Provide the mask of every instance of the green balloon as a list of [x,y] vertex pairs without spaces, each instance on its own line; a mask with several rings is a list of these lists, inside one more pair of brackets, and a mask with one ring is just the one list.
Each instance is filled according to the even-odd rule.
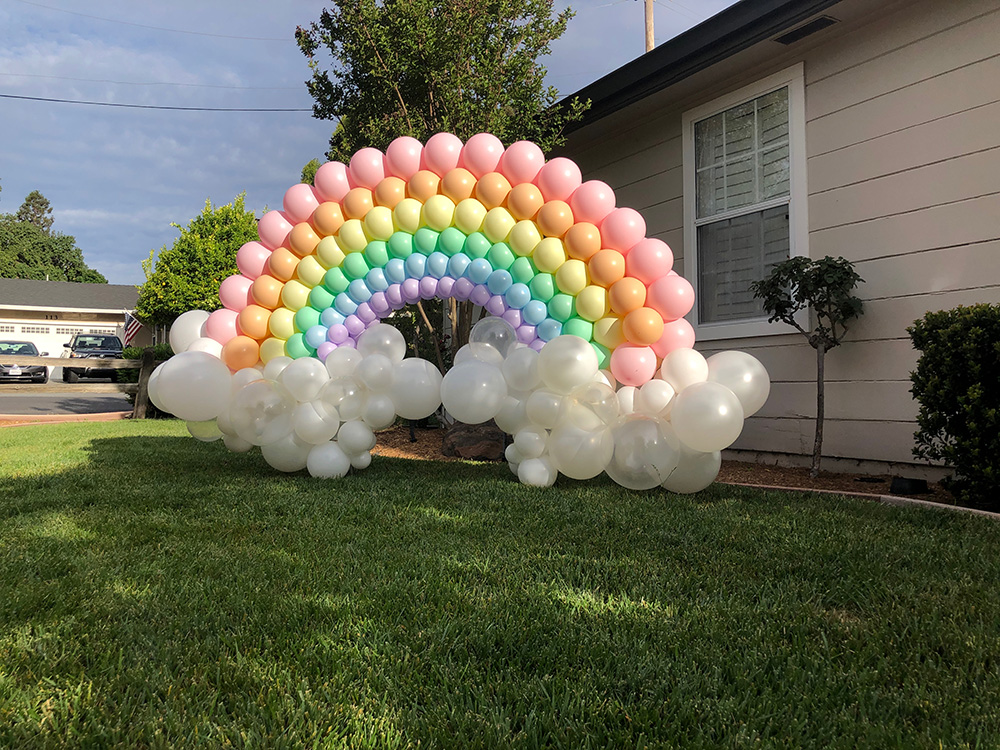
[[490,240],[483,234],[479,232],[474,232],[467,237],[464,250],[465,254],[472,260],[481,258],[485,258],[492,246]]
[[548,311],[550,316],[559,322],[564,323],[572,317],[575,311],[574,298],[566,294],[560,293],[555,295],[548,303]]
[[599,368],[603,369],[607,367],[610,360],[610,350],[597,342],[591,341],[590,343],[597,355]]
[[407,232],[397,231],[392,234],[388,243],[388,250],[392,257],[405,260],[413,251],[413,236]]
[[591,341],[593,336],[593,324],[581,318],[574,316],[565,321],[562,329],[562,333],[575,335],[587,341]]
[[515,255],[506,243],[501,242],[493,245],[487,254],[487,258],[495,270],[507,270],[511,267],[515,260]]
[[538,270],[532,261],[527,257],[517,257],[509,269],[514,282],[529,284],[534,277],[538,274]]
[[363,279],[371,269],[364,257],[363,253],[357,252],[347,254],[341,266],[344,272],[349,280]]
[[297,331],[304,333],[310,328],[320,323],[320,311],[310,306],[305,306],[297,311],[294,316],[294,325]]
[[350,281],[346,276],[341,267],[335,267],[328,270],[324,278],[323,286],[334,295],[338,294],[345,291],[349,285]]
[[285,342],[285,349],[288,356],[295,359],[315,356],[316,350],[309,346],[305,341],[303,333],[295,333]]
[[318,310],[324,310],[332,306],[334,301],[335,297],[325,286],[320,285],[313,288],[310,292],[308,299],[309,306]]
[[368,243],[363,253],[366,261],[370,268],[380,268],[384,267],[389,258],[387,242],[378,240],[374,240]]
[[414,249],[418,252],[428,256],[436,250],[439,237],[439,233],[427,227],[422,227],[414,234]]
[[437,249],[450,257],[462,251],[466,242],[466,236],[462,231],[455,227],[448,227],[442,231],[439,237]]
[[529,289],[534,299],[547,303],[556,294],[556,288],[554,278],[551,274],[543,273],[538,273],[529,283]]

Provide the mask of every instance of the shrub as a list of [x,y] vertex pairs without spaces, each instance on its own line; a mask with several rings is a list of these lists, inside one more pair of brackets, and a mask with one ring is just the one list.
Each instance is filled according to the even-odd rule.
[[942,461],[956,471],[948,488],[962,501],[972,505],[1000,509],[1000,385],[1000,305],[981,304],[949,310],[929,312],[907,329],[915,349],[921,352],[916,369],[911,375],[913,395],[920,405],[917,420],[919,429],[915,434],[914,456],[922,459]]

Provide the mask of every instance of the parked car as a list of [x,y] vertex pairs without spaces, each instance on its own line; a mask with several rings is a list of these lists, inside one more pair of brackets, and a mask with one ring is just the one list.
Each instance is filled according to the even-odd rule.
[[35,345],[31,342],[17,341],[0,341],[0,380],[30,381],[45,384],[48,380],[48,368],[44,365],[26,365],[2,364],[4,355],[19,356],[48,356],[47,352],[39,353]]
[[118,370],[101,365],[101,360],[123,359],[123,345],[120,339],[115,335],[77,333],[70,342],[64,345],[67,351],[62,354],[74,360],[92,360],[88,362],[79,362],[80,366],[66,366],[62,368],[64,382],[75,383],[82,377],[110,377],[112,382],[118,382]]

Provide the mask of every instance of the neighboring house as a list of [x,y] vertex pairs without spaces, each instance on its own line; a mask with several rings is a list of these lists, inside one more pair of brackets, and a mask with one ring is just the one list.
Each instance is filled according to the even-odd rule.
[[580,165],[586,178],[608,181],[622,205],[639,209],[647,221],[647,233],[667,241],[676,256],[675,269],[693,283],[698,301],[690,316],[703,354],[732,348],[747,351],[763,361],[774,383],[768,404],[748,422],[734,449],[765,453],[764,461],[811,454],[815,412],[815,353],[801,335],[780,323],[768,324],[747,286],[788,255],[847,257],[866,281],[860,288],[866,315],[854,323],[844,345],[828,354],[824,455],[857,461],[911,462],[917,404],[911,399],[909,375],[918,360],[905,329],[926,311],[1000,300],[1000,4],[997,0],[745,0],[574,94],[594,103],[563,151]]
[[[32,341],[40,352],[48,352],[49,356],[59,357],[74,334],[80,332],[116,334],[121,337],[126,312],[134,309],[138,296],[137,287],[130,285],[93,284],[56,281],[42,281],[0,278],[0,338]],[[133,340],[131,345],[144,346],[151,343],[150,332],[144,327]]]

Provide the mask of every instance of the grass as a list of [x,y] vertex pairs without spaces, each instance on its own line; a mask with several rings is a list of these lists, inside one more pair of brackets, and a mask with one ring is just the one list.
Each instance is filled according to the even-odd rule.
[[736,489],[717,485],[695,496],[629,492],[607,481],[564,482],[542,492],[518,485],[504,466],[375,459],[371,469],[334,482],[277,474],[257,454],[239,455],[191,439],[177,422],[118,422],[0,429],[0,746],[5,747],[626,747],[953,747],[998,746],[1000,722],[1000,523],[962,514],[895,508],[844,498]]

